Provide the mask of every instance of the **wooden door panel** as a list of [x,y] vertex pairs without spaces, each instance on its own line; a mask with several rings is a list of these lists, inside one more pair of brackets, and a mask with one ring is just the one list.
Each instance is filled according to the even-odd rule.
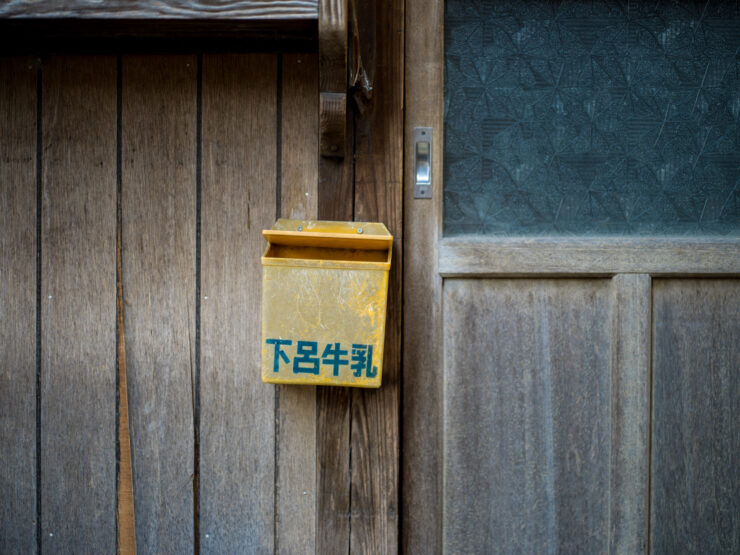
[[534,552],[552,549],[568,552],[599,552],[607,546],[608,500],[610,447],[610,280],[601,279],[573,280],[462,279],[445,281],[444,293],[445,407],[444,416],[444,529],[446,552]]
[[653,293],[653,381],[651,545],[654,553],[692,552],[735,553],[740,551],[740,376],[740,279],[666,279],[655,281]]

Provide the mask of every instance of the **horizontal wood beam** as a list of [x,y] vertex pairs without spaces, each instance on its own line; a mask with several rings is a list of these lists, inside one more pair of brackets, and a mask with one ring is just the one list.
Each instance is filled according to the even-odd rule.
[[[68,52],[93,50],[97,52],[141,50],[153,51],[190,50],[275,50],[312,51],[317,50],[318,0],[244,0],[227,2],[207,1],[166,0],[157,2],[115,0],[102,3],[88,0],[54,0],[44,1],[13,0],[0,5],[0,52],[22,52],[57,51]],[[193,43],[192,39],[207,39],[209,43]],[[188,39],[187,43],[175,43],[172,39]]]
[[47,18],[63,19],[70,18],[97,19],[170,19],[211,20],[225,19],[234,20],[286,20],[303,19],[316,20],[318,16],[318,0],[240,0],[227,2],[212,0],[162,0],[158,1],[134,0],[108,0],[104,2],[85,0],[48,0],[44,1],[22,0],[12,0],[0,5],[0,17],[24,19]]
[[707,275],[740,274],[740,239],[734,238],[613,238],[505,238],[476,239],[462,238],[446,238],[441,241],[438,272],[444,277],[465,277],[551,275],[577,275],[608,276],[620,273],[644,273],[656,276],[666,276],[682,274]]

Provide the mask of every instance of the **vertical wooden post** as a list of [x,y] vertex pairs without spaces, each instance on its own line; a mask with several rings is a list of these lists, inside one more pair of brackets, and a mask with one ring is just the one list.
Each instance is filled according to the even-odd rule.
[[385,223],[394,235],[394,248],[389,290],[385,345],[383,385],[378,391],[354,391],[341,388],[318,388],[317,411],[317,506],[317,552],[396,552],[398,548],[400,380],[402,228],[404,6],[401,0],[358,3],[359,40],[363,62],[373,83],[373,98],[362,117],[347,123],[346,154],[344,159],[320,156],[318,218],[336,220],[379,221]]
[[399,484],[402,292],[403,244],[403,150],[404,2],[400,0],[378,0],[374,2],[357,2],[357,15],[361,56],[373,86],[373,97],[362,117],[357,118],[355,136],[355,220],[384,222],[394,236],[393,253],[389,284],[382,386],[379,390],[353,390],[351,405],[351,527],[350,552],[393,553],[399,549]]
[[[327,96],[322,100],[325,92],[337,94],[346,93],[346,74],[341,78],[336,68],[346,62],[346,45],[347,19],[346,0],[319,0],[319,118],[318,218],[324,220],[353,220],[353,156],[344,156],[345,152],[352,152],[352,140],[353,126],[350,118],[331,117],[327,111],[339,105],[335,97]],[[350,395],[346,388],[317,387],[316,453],[317,457],[316,480],[317,510],[316,533],[316,553],[339,553],[347,551],[349,543],[350,478],[349,457]],[[341,132],[337,129],[340,124],[344,126]]]
[[347,59],[348,17],[347,0],[320,0],[319,5],[318,27],[319,43],[319,85],[320,89],[319,106],[320,121],[319,150],[321,156],[343,158],[347,150],[346,139],[347,99]]
[[652,299],[651,277],[646,274],[619,274],[613,278],[611,378],[611,436],[609,506],[609,553],[646,553],[648,545],[648,498],[651,355],[651,321]]
[[[403,269],[404,291],[403,375],[402,470],[403,495],[401,522],[402,550],[409,553],[426,552],[439,554],[442,550],[442,392],[443,374],[441,321],[442,317],[442,280],[438,272],[438,247],[442,215],[443,80],[443,30],[444,2],[440,0],[406,0],[405,111],[404,142],[407,154],[413,152],[413,131],[415,127],[433,127],[433,200],[413,199],[413,184],[406,183],[404,194],[404,235],[406,244],[414,246],[406,252]],[[413,155],[406,155],[405,175],[408,180],[413,179]]]

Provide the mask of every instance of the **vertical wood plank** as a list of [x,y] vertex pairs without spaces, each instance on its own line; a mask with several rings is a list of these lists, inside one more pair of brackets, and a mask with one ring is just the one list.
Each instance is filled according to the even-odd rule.
[[194,394],[193,387],[195,329],[196,116],[196,58],[191,56],[123,57],[122,129],[123,292],[126,306],[125,315],[126,356],[129,385],[129,411],[132,433],[137,548],[142,552],[181,553],[193,551]]
[[[353,156],[346,156],[342,159],[319,157],[318,183],[318,218],[322,220],[352,221],[353,215],[353,202],[354,198],[353,187]],[[348,140],[347,152],[352,152],[352,140],[354,125],[352,120],[348,118],[347,142]]]
[[444,449],[444,552],[455,553],[518,552],[529,553],[603,552],[608,548],[608,500],[604,492],[609,488],[610,384],[610,289],[608,280],[471,280],[446,280],[444,287],[445,370]]
[[[345,388],[319,386],[316,391],[317,401],[316,450],[317,464],[317,528],[316,553],[343,553],[349,550],[350,475],[350,392]],[[342,159],[319,156],[319,144],[316,143],[316,154],[319,158],[318,167],[318,219],[323,220],[352,221],[354,201],[353,156],[347,155]],[[346,153],[353,153],[352,141],[354,126],[351,118],[347,118]]]
[[281,217],[297,219],[316,219],[318,210],[318,160],[316,152],[318,137],[318,89],[317,56],[313,54],[283,54],[282,59],[281,166]]
[[399,547],[398,532],[401,334],[403,226],[402,182],[403,178],[403,143],[404,1],[390,0],[359,3],[357,17],[360,28],[362,57],[373,83],[374,97],[365,115],[356,121],[355,144],[355,219],[361,221],[379,221],[385,223],[394,237],[393,254],[389,283],[383,364],[382,387],[377,390],[352,390],[351,468],[351,528],[350,549],[352,553],[396,553]]
[[261,297],[261,255],[265,245],[260,232],[274,223],[276,196],[276,106],[277,57],[271,54],[205,56],[203,60],[203,150],[201,322],[202,326],[200,507],[200,545],[202,553],[273,552],[274,527],[274,400],[274,388],[261,383],[261,329],[259,316]]
[[[277,385],[278,409],[276,439],[277,443],[276,510],[276,553],[314,553],[316,549],[316,388],[312,386],[283,386]],[[318,62],[316,54],[285,54],[282,59],[282,79],[280,216],[297,219],[317,219],[317,200],[318,161],[316,151],[318,140]]]
[[740,380],[740,279],[655,279],[653,291],[653,397],[650,548],[654,553],[740,553]]
[[41,471],[42,547],[44,551],[78,553],[94,551],[112,553],[115,549],[115,449],[116,425],[115,421],[116,175],[116,58],[51,58],[43,69],[43,149],[41,371],[42,430]]
[[651,314],[652,305],[650,276],[645,274],[619,274],[612,279],[612,349],[611,372],[611,439],[609,505],[609,553],[646,553],[648,545],[648,508],[649,454]]
[[[442,281],[437,271],[438,239],[442,227],[443,61],[443,26],[444,4],[442,0],[407,0],[405,8],[406,27],[404,76],[405,100],[404,149],[406,153],[404,171],[404,243],[410,247],[404,250],[403,277],[403,366],[401,470],[401,550],[406,553],[442,553],[442,387],[443,382],[442,339]],[[413,129],[421,126],[434,128],[433,154],[433,200],[413,199]]]
[[316,491],[317,498],[316,553],[349,553],[350,471],[349,465],[350,447],[350,392],[343,388],[334,388],[326,386],[317,386],[317,414],[316,437],[317,480]]
[[36,548],[36,351],[35,331],[36,309],[36,189],[37,64],[30,58],[0,58],[0,132],[0,500],[0,553],[34,553]]

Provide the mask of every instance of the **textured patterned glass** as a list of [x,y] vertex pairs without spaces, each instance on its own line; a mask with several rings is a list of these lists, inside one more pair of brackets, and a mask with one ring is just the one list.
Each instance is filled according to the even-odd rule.
[[740,235],[740,2],[635,1],[627,2],[587,1],[447,0],[445,18],[444,234],[537,235]]

